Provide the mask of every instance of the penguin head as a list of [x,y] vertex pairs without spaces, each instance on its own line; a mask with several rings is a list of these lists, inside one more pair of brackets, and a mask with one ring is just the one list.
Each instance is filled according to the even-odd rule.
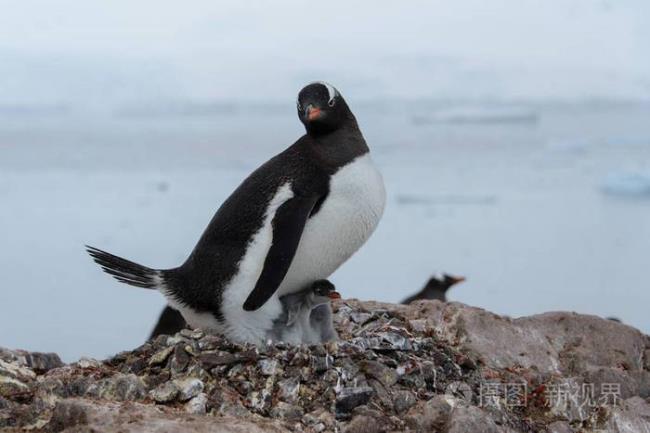
[[327,303],[334,299],[340,299],[341,295],[335,290],[335,286],[327,280],[318,280],[312,285],[312,289],[310,303],[312,306],[316,306]]
[[308,133],[314,135],[325,134],[336,130],[342,126],[346,120],[353,117],[345,101],[336,88],[329,84],[321,81],[308,84],[299,92],[297,100],[297,109],[299,118],[304,125]]
[[429,281],[425,287],[429,290],[438,290],[447,291],[451,287],[466,280],[465,277],[459,276],[455,276],[447,274],[435,274]]
[[466,280],[466,278],[461,276],[454,276],[447,274],[443,274],[442,277],[442,286],[446,289],[450,288],[452,286],[462,282]]

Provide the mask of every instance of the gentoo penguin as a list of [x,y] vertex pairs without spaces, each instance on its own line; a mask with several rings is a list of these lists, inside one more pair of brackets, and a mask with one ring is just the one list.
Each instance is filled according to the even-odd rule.
[[431,300],[436,299],[446,303],[446,293],[449,288],[458,283],[465,281],[464,277],[453,276],[446,274],[434,275],[421,290],[421,291],[403,300],[401,304],[408,304],[416,300],[425,299]]
[[283,308],[283,312],[275,321],[273,329],[267,334],[267,339],[274,341],[281,341],[299,344],[317,344],[336,339],[337,335],[332,326],[331,309],[318,309],[322,310],[318,315],[325,315],[324,319],[313,320],[312,315],[313,310],[329,304],[331,300],[341,298],[340,294],[336,291],[334,285],[327,280],[318,280],[309,287],[299,292],[291,293],[280,298]]
[[219,332],[234,341],[263,344],[267,332],[282,312],[281,296],[302,290],[318,280],[325,279],[362,246],[375,229],[383,213],[385,202],[385,191],[383,181],[370,156],[368,147],[355,118],[341,94],[327,82],[314,82],[299,91],[297,102],[298,115],[307,132],[285,150],[269,160],[247,177],[218,210],[186,261],[177,268],[157,270],[134,263],[93,247],[87,247],[88,252],[103,269],[121,282],[140,287],[159,290],[166,298],[170,306],[179,311],[190,326]]

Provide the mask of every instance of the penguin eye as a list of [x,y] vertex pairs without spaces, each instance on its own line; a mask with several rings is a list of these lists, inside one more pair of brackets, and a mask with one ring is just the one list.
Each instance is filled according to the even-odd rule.
[[332,98],[332,99],[328,101],[328,105],[331,107],[333,107],[334,106],[336,101],[335,102],[335,98]]

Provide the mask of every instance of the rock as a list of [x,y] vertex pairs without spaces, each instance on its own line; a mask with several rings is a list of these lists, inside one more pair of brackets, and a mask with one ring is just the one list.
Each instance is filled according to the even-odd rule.
[[627,326],[575,313],[552,313],[510,320],[463,304],[421,300],[408,306],[346,300],[333,303],[336,330],[342,339],[322,345],[302,346],[280,343],[257,348],[228,341],[223,337],[189,329],[172,336],[162,336],[105,360],[82,359],[70,365],[58,365],[55,356],[34,356],[28,352],[0,349],[0,429],[45,431],[150,432],[188,431],[233,432],[253,431],[337,432],[411,431],[527,433],[531,432],[568,433],[572,428],[588,431],[637,432],[648,428],[650,392],[649,337]]
[[604,427],[605,431],[620,433],[629,433],[650,432],[650,404],[646,401],[638,397],[632,397],[619,406],[610,407],[610,416]]
[[286,379],[279,381],[277,385],[279,390],[279,397],[284,401],[288,403],[292,403],[296,402],[299,396],[300,388],[300,381],[299,377],[291,377]]
[[204,383],[200,379],[192,378],[186,378],[182,379],[174,380],[174,385],[178,388],[179,392],[178,400],[184,401],[188,400],[196,396],[204,390]]
[[454,381],[449,384],[445,389],[445,393],[464,400],[465,402],[469,403],[473,400],[474,394],[471,387],[466,383],[459,381]]
[[414,393],[410,391],[406,390],[401,390],[395,392],[393,396],[393,404],[395,412],[399,414],[405,412],[409,409],[416,404],[417,400]]
[[15,362],[7,362],[0,359],[0,377],[9,378],[15,379],[22,382],[29,382],[33,381],[36,377],[36,373],[29,368],[25,366],[21,363]]
[[321,373],[326,371],[331,367],[333,362],[333,358],[328,354],[323,354],[322,356],[318,356],[312,357],[312,367],[316,373]]
[[274,418],[279,418],[289,420],[299,420],[303,417],[304,411],[300,406],[293,405],[280,401],[272,408],[270,412],[270,416]]
[[336,411],[342,413],[347,413],[351,411],[356,407],[367,403],[374,392],[373,388],[366,386],[360,387],[342,388],[336,398]]
[[276,374],[277,367],[279,362],[275,359],[264,358],[259,360],[257,364],[260,371],[262,375],[267,376],[272,376]]
[[254,421],[231,417],[221,417],[217,420],[212,417],[178,412],[166,413],[144,404],[132,403],[127,405],[111,402],[96,402],[80,399],[71,399],[58,402],[53,411],[52,419],[47,426],[47,430],[54,432],[68,431],[72,432],[91,431],[105,433],[137,433],[141,432],[156,433],[163,433],[187,431],[198,433],[285,433],[289,431],[278,422],[259,419]]
[[25,394],[30,392],[30,387],[24,383],[18,380],[11,377],[0,376],[0,396],[1,396],[10,400],[18,398]]
[[52,353],[28,352],[24,352],[25,362],[27,366],[35,371],[43,373],[53,369],[61,367],[64,365],[60,358],[56,353]]
[[[443,396],[437,396],[428,401],[411,408],[405,420],[407,426],[413,430],[420,432],[441,431],[449,420],[452,408]],[[478,431],[483,431],[479,429]]]
[[376,361],[362,361],[359,365],[360,369],[369,376],[376,379],[380,382],[385,386],[392,386],[397,382],[398,376],[397,372],[394,368],[390,368]]
[[353,418],[344,431],[346,433],[378,433],[384,431],[386,431],[376,418],[364,415],[358,415]]
[[154,354],[149,360],[148,364],[151,365],[158,365],[164,363],[174,350],[174,347],[167,347],[163,349]]
[[118,373],[111,377],[99,381],[89,386],[86,392],[86,395],[108,400],[127,401],[138,401],[143,399],[146,394],[146,389],[144,384],[140,378],[133,374],[124,374]]
[[401,350],[406,351],[411,350],[411,344],[409,340],[405,337],[397,333],[391,332],[384,333],[379,333],[379,335],[382,340],[382,342],[378,348],[384,348],[394,350]]
[[14,363],[20,366],[26,367],[40,373],[44,373],[52,369],[61,367],[64,365],[59,356],[54,353],[28,352],[23,350],[11,350],[0,348],[0,360],[10,363]]
[[98,369],[102,367],[102,366],[101,362],[95,359],[86,357],[81,357],[77,363],[78,366],[85,369],[89,369],[91,368]]
[[[448,303],[420,302],[408,313],[418,318],[424,316],[431,324],[438,324],[437,328],[445,338],[461,345],[463,351],[480,354],[483,363],[492,368],[507,368],[521,366],[528,368],[534,367],[543,372],[562,373],[575,372],[575,368],[581,369],[603,366],[626,365],[631,369],[640,369],[646,344],[645,336],[635,329],[622,324],[592,316],[569,313],[548,313],[516,319],[505,318],[481,309],[469,307],[454,302]],[[609,347],[613,350],[603,351],[601,347]]]
[[557,421],[548,425],[546,433],[574,433],[574,431],[571,427],[569,423],[564,421]]
[[174,382],[169,381],[162,384],[155,389],[150,392],[151,396],[156,402],[161,403],[167,403],[175,400],[178,395],[180,391],[178,387]]
[[369,313],[365,312],[358,311],[354,311],[350,313],[350,319],[355,323],[359,325],[363,325],[365,324],[373,318],[373,315]]
[[185,406],[185,412],[193,414],[205,414],[207,410],[208,396],[204,393],[200,393],[189,400]]
[[64,430],[64,429],[81,425],[87,425],[89,421],[87,411],[88,413],[88,404],[75,400],[64,400],[58,402],[52,412],[52,416],[48,425],[49,429],[54,432],[59,432]]
[[191,339],[198,340],[202,338],[205,334],[204,333],[201,329],[193,329],[195,330],[187,329],[183,329],[178,333],[183,336]]
[[409,320],[408,323],[410,330],[411,330],[418,333],[424,333],[430,329],[427,325],[427,321],[424,319],[415,319],[413,320]]
[[186,349],[185,350],[185,345],[181,343],[182,344],[177,344],[174,348],[172,360],[170,366],[173,374],[178,374],[182,372],[186,369],[188,365],[190,360],[190,356]]
[[471,406],[467,407],[463,406],[459,406],[452,410],[450,419],[448,422],[448,428],[447,433],[467,433],[471,432],[492,433],[499,433],[499,429],[493,420],[484,412],[479,408]]
[[210,369],[217,366],[234,364],[243,362],[254,361],[257,359],[257,354],[255,350],[251,350],[246,352],[233,354],[231,353],[202,353],[199,357],[204,369]]

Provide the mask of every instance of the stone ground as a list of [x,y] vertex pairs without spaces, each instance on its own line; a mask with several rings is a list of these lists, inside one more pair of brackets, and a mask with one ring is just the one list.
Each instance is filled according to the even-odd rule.
[[335,302],[335,323],[342,339],[338,342],[314,346],[273,345],[264,349],[230,343],[221,337],[187,329],[174,336],[163,336],[103,361],[84,359],[65,366],[57,355],[0,349],[0,427],[3,431],[88,432],[371,432],[411,431],[461,433],[568,432],[609,432],[650,433],[650,338],[632,327],[596,317],[569,313],[551,313],[512,319],[461,304],[421,300],[409,306],[347,300]]

